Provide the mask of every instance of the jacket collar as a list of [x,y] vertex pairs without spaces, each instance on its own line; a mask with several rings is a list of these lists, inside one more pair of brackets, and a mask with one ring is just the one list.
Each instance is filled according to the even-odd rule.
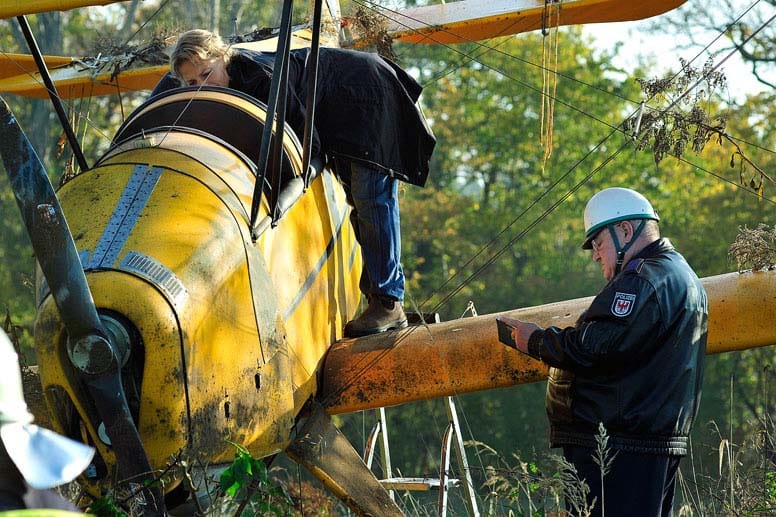
[[629,260],[645,259],[657,256],[675,249],[669,239],[665,238],[660,238],[645,247]]

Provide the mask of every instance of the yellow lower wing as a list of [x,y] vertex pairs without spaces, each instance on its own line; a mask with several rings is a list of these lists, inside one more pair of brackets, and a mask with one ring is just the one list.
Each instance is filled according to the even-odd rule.
[[[330,414],[353,412],[433,398],[547,380],[547,366],[500,343],[497,333],[496,318],[504,312],[456,320],[428,326],[410,327],[397,333],[389,333],[353,339],[344,339],[333,345],[328,354],[322,376],[319,397]],[[773,315],[776,311],[776,270],[725,274],[701,279],[708,295],[709,309],[707,354],[736,351],[776,344],[776,328],[773,324]],[[571,327],[580,314],[589,306],[593,298],[588,297],[510,311],[506,314],[525,321],[533,321],[543,326]]]
[[[33,74],[37,72],[37,66],[32,56],[27,54],[7,53],[0,54],[0,79],[4,79],[25,74]],[[44,56],[44,60],[48,68],[59,67],[69,65],[74,62],[73,58],[62,56]]]
[[[168,65],[128,65],[131,56],[116,56],[102,57],[96,60],[80,61],[58,56],[45,56],[44,58],[60,98],[68,99],[151,90],[169,69]],[[0,91],[35,98],[48,98],[48,93],[30,55],[20,54],[0,54]],[[277,38],[254,42],[237,44],[236,47],[274,53],[277,43]],[[292,34],[291,48],[310,47],[311,33],[310,29],[302,29]],[[322,44],[331,46],[337,43],[322,39]]]

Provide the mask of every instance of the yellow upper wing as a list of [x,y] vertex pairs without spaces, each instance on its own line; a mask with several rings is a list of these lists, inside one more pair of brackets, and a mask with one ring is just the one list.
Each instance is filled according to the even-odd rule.
[[[646,18],[667,12],[683,4],[687,0],[653,0],[646,2],[630,0],[564,0],[554,3],[545,4],[545,0],[461,0],[453,2],[397,11],[378,10],[388,21],[388,31],[394,39],[417,43],[460,43],[541,29],[544,23],[551,26],[634,20]],[[152,89],[167,70],[167,65],[128,64],[129,58],[105,57],[88,63],[67,58],[50,56],[45,58],[60,98],[73,98]],[[17,54],[1,54],[0,59],[0,92],[43,98],[48,95],[30,57]],[[16,14],[112,3],[108,0],[17,0],[0,4],[0,18]],[[292,48],[309,47],[311,36],[310,28],[293,33]],[[276,38],[236,46],[263,51],[275,51]],[[550,5],[554,10],[551,18],[547,21],[546,5]],[[322,44],[337,46],[339,42],[322,40]],[[356,46],[364,42],[354,38],[350,43]]]
[[106,5],[112,3],[117,3],[122,0],[3,0],[0,4],[0,18],[8,18],[20,15],[32,14],[53,11],[64,11],[80,7],[89,6]]
[[[541,29],[544,22],[547,26],[629,21],[648,18],[667,12],[683,4],[687,0],[565,0],[547,3],[543,0],[462,0],[454,2],[444,3],[397,11],[380,11],[388,20],[388,31],[394,39],[414,43],[462,43]],[[546,13],[547,4],[554,10],[559,8],[559,15]]]

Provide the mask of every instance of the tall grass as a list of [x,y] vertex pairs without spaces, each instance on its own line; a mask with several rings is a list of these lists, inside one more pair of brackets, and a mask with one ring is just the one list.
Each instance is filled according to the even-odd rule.
[[[674,503],[675,515],[683,517],[706,516],[776,516],[776,437],[772,420],[769,416],[762,419],[758,431],[745,438],[742,443],[734,443],[732,426],[723,432],[714,422],[709,424],[709,441],[699,447],[691,442],[689,455],[682,460],[677,476],[677,491]],[[589,489],[585,481],[580,479],[574,467],[558,455],[549,453],[528,461],[515,456],[509,461],[499,457],[487,469],[485,486],[488,494],[487,516],[540,516],[551,515],[588,516],[596,504],[604,507],[606,493],[601,494],[601,500],[587,504]],[[605,429],[601,428],[597,438],[598,445],[593,458],[600,468],[602,479],[608,472],[616,453],[609,447]],[[497,457],[495,451],[483,445],[477,444]]]

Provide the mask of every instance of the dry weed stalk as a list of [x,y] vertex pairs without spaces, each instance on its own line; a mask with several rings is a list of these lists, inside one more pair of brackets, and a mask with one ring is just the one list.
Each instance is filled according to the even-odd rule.
[[756,229],[751,229],[745,226],[739,228],[739,232],[735,240],[729,247],[728,254],[731,261],[735,261],[739,272],[750,268],[755,271],[773,268],[776,263],[776,226],[770,228],[764,224],[759,224]]

